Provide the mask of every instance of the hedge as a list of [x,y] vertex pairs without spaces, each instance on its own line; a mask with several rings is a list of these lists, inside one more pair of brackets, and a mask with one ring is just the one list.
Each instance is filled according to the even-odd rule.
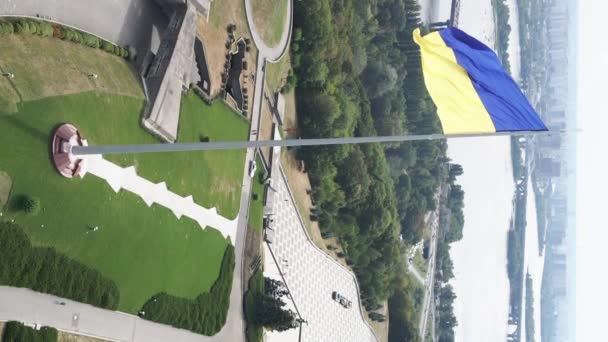
[[226,249],[223,259],[219,276],[209,292],[203,293],[192,300],[173,296],[165,293],[161,293],[152,297],[149,301],[145,303],[141,310],[143,318],[156,322],[170,325],[174,327],[189,330],[196,333],[211,336],[219,332],[225,323],[229,306],[235,260],[234,247],[230,244]]
[[113,281],[104,277],[97,271],[60,253],[49,247],[33,247],[25,232],[19,226],[4,221],[0,226],[0,284],[9,286],[30,288],[35,291],[46,293],[93,305],[98,307],[115,310],[119,302],[119,289]]
[[129,50],[125,47],[120,47],[106,41],[102,41],[101,39],[94,35],[87,33],[68,27],[57,24],[52,24],[48,22],[31,19],[20,19],[15,21],[0,23],[0,34],[9,34],[13,33],[30,34],[34,34],[46,37],[55,37],[63,40],[85,45],[94,48],[98,48],[124,58],[129,58]]
[[16,321],[9,321],[5,325],[1,341],[4,342],[56,342],[58,339],[58,332],[56,329],[49,327],[43,327],[39,330],[35,330]]

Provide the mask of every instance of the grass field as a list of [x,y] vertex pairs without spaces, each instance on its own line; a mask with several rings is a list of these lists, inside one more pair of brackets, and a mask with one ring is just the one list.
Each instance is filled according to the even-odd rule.
[[[131,97],[143,99],[143,92],[139,80],[134,71],[122,58],[109,54],[104,51],[48,37],[42,37],[26,34],[0,35],[0,50],[2,54],[0,61],[0,71],[5,72],[11,72],[16,76],[10,81],[4,77],[0,80],[0,113],[14,113],[17,109],[17,103],[21,101],[29,101],[48,97],[96,90],[116,94],[127,95]],[[87,76],[93,73],[97,74],[98,78],[94,80]]]
[[[169,210],[155,205],[149,209],[137,195],[122,191],[116,194],[103,180],[93,176],[70,180],[60,177],[49,162],[48,145],[51,130],[57,123],[68,121],[76,123],[92,142],[152,142],[153,138],[137,127],[137,122],[142,102],[133,98],[92,93],[84,93],[29,102],[20,105],[18,114],[0,117],[0,145],[12,147],[3,154],[2,168],[13,178],[13,195],[27,194],[40,198],[42,210],[36,217],[17,213],[9,214],[24,227],[34,244],[53,246],[59,251],[98,270],[118,284],[121,296],[119,310],[135,313],[151,295],[164,291],[177,296],[192,298],[204,291],[208,290],[218,276],[221,259],[227,243],[216,229],[201,230],[196,223],[187,219],[177,220]],[[165,172],[178,166],[165,158]],[[196,182],[197,178],[174,178],[187,184]],[[99,232],[89,233],[89,226],[99,226]],[[172,177],[171,173],[165,173],[166,179]],[[160,165],[164,156],[158,155]],[[202,163],[198,170],[205,170]]]
[[[239,208],[243,166],[246,150],[238,150],[193,152],[183,153],[127,155],[114,156],[107,158],[124,166],[136,165],[138,174],[154,182],[165,181],[171,190],[183,196],[192,195],[195,202],[207,207],[217,207],[219,213],[231,220],[237,216]],[[197,142],[206,136],[210,141],[245,140],[247,136],[249,123],[220,101],[214,102],[212,106],[208,106],[195,95],[188,95],[183,99],[178,136],[178,142]],[[126,128],[119,137],[117,130],[110,127],[112,135],[104,142],[154,142],[154,139],[142,130],[133,133],[132,126]],[[81,126],[82,133],[86,135],[88,130]],[[134,133],[138,133],[138,139],[134,140]]]
[[256,162],[257,166],[256,172],[252,181],[252,196],[250,204],[248,222],[250,227],[254,228],[258,232],[262,232],[263,218],[263,207],[264,185],[262,181],[265,174],[263,163],[258,155],[256,158]]
[[270,46],[274,46],[279,43],[284,29],[285,21],[288,20],[287,14],[288,2],[290,0],[252,0],[253,14],[254,23],[265,43]]
[[[94,176],[69,180],[59,176],[50,162],[48,151],[52,129],[61,122],[73,122],[91,143],[154,143],[159,142],[138,126],[143,104],[143,97],[137,76],[126,61],[91,48],[54,39],[22,35],[0,36],[0,67],[4,70],[10,69],[16,75],[12,83],[6,78],[0,78],[0,109],[0,120],[0,144],[3,148],[0,168],[12,178],[11,196],[25,194],[40,198],[41,210],[36,216],[10,211],[3,213],[3,219],[13,219],[25,229],[34,244],[54,247],[58,251],[97,270],[116,283],[120,291],[119,310],[134,313],[153,295],[160,292],[191,299],[210,289],[219,275],[222,258],[228,242],[214,229],[202,230],[196,223],[185,218],[178,220],[168,209],[154,205],[149,209],[137,195],[123,191],[116,193],[102,180]],[[125,165],[135,165],[139,174],[152,180],[166,181],[169,189],[181,194],[191,194],[198,203],[207,207],[216,206],[223,215],[231,217],[237,216],[245,151],[215,153],[127,155],[110,159]],[[183,109],[178,139],[182,141],[198,141],[202,135],[212,140],[246,138],[248,124],[220,102],[208,107],[195,96],[186,96],[183,101]],[[89,71],[99,73],[99,78],[93,82],[85,75]],[[99,226],[99,231],[91,232],[90,226]]]

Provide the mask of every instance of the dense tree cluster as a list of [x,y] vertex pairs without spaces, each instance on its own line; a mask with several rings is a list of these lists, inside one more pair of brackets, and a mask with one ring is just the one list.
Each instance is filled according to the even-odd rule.
[[408,281],[403,277],[401,277],[402,282],[401,286],[398,286],[393,295],[389,298],[388,303],[390,315],[389,316],[389,341],[394,342],[401,342],[406,341],[411,342],[415,342],[419,341],[418,335],[417,320],[418,315],[410,308],[414,308],[413,298],[415,298],[413,287],[406,283]]
[[0,284],[9,286],[29,288],[36,291],[46,293],[113,310],[117,308],[119,301],[119,290],[114,282],[102,276],[99,272],[71,259],[49,247],[34,247],[25,233],[19,226],[4,221],[0,226]]
[[14,321],[10,321],[5,324],[1,340],[3,342],[56,342],[58,339],[58,331],[51,327],[42,327],[39,331],[24,325],[22,323]]
[[[256,327],[265,327],[272,330],[283,331],[294,328],[299,326],[300,322],[296,313],[289,309],[285,308],[286,304],[284,297],[288,296],[289,292],[287,288],[283,282],[273,279],[263,277],[262,273],[259,271],[254,274],[250,280],[245,302],[246,310],[246,317],[249,324],[248,329],[256,329]],[[249,336],[255,335],[248,333]],[[261,331],[259,335],[261,339]]]
[[453,303],[456,297],[452,287],[450,284],[441,286],[436,291],[439,303],[439,304],[436,308],[436,315],[438,318],[436,327],[437,339],[440,342],[453,342],[455,339],[454,328],[457,324],[456,318],[453,312]]
[[160,293],[152,297],[149,301],[145,303],[141,311],[142,316],[146,319],[184,329],[192,331],[196,333],[210,336],[216,334],[224,325],[226,321],[230,298],[235,261],[234,246],[228,245],[223,258],[219,277],[208,292],[202,293],[194,299],[189,299],[173,296],[166,293]]
[[[303,2],[295,2],[292,59],[297,80],[297,96],[301,135],[308,137],[336,137],[440,132],[440,125],[433,105],[424,86],[418,48],[412,40],[412,30],[420,24],[419,6],[415,0],[311,0]],[[398,274],[403,270],[401,234],[406,241],[417,241],[421,236],[421,223],[425,212],[436,207],[434,196],[438,186],[447,175],[444,167],[446,143],[438,141],[423,141],[408,144],[319,147],[299,149],[299,154],[306,162],[313,186],[313,199],[316,205],[315,213],[325,237],[336,236],[342,243],[348,263],[352,265],[361,286],[363,304],[372,311],[395,290]]]

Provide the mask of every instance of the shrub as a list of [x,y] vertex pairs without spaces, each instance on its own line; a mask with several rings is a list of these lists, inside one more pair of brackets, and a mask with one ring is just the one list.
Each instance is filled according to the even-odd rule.
[[0,23],[0,33],[3,34],[9,34],[14,32],[14,27],[12,23],[8,22],[3,22],[5,23]]
[[36,291],[50,294],[108,309],[116,310],[119,300],[119,290],[114,282],[102,276],[99,272],[63,255],[48,247],[34,247],[25,233],[19,226],[5,222],[0,224],[0,240],[2,244],[0,251],[0,284],[15,287],[25,287]]
[[145,314],[144,318],[156,322],[170,325],[177,328],[186,329],[196,333],[211,336],[218,332],[225,323],[229,306],[235,260],[234,247],[230,244],[226,249],[222,262],[220,274],[217,280],[209,291],[201,294],[192,300],[173,296],[165,293],[160,293],[152,297],[141,309]]
[[73,31],[73,35],[71,41],[75,42],[76,43],[81,43],[83,42],[83,38],[82,33],[78,32],[80,31],[72,30]]
[[104,40],[101,47],[102,47],[104,51],[111,53],[113,52],[114,46],[113,44],[109,42]]
[[18,33],[30,33],[30,29],[29,25],[30,24],[25,21],[20,21],[15,24],[15,31]]
[[41,27],[39,22],[37,21],[31,21],[29,22],[30,28],[30,33],[33,34],[41,35],[42,33]]
[[16,321],[8,321],[5,325],[2,337],[3,342],[29,341],[36,342],[56,342],[58,339],[58,331],[51,327],[43,327],[39,330],[35,330]]
[[95,48],[99,48],[101,43],[100,44],[100,40],[95,36],[90,34],[84,33],[82,34],[83,38],[83,43],[88,46],[91,47]]
[[68,41],[73,41],[76,31],[70,28],[62,27],[62,32],[61,39]]
[[28,214],[35,215],[39,212],[40,208],[40,202],[38,198],[27,195],[18,195],[13,198],[12,205],[12,209],[16,211],[22,211]]
[[54,28],[53,27],[50,23],[46,22],[42,22],[41,24],[40,22],[40,28],[41,30],[40,34],[45,37],[49,37],[53,36],[54,32]]

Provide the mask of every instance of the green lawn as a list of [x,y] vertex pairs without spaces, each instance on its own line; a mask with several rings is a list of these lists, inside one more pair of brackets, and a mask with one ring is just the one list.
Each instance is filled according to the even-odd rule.
[[[230,219],[236,218],[239,210],[245,154],[244,150],[211,151],[163,154],[149,154],[112,156],[107,158],[124,166],[137,165],[138,174],[154,182],[165,181],[171,190],[183,196],[192,195],[195,202],[207,207],[217,207],[219,213]],[[178,136],[178,142],[198,142],[203,137],[208,137],[210,141],[245,140],[247,136],[249,123],[233,111],[222,101],[215,101],[211,107],[207,105],[195,95],[188,95],[183,99]],[[116,133],[106,141],[116,143],[134,141],[132,128],[126,128],[123,135],[119,136]],[[140,129],[138,142],[156,142],[153,138]],[[80,125],[82,133],[87,136],[87,130]]]
[[[211,229],[201,230],[196,223],[184,218],[178,221],[169,210],[155,205],[151,209],[136,195],[123,191],[116,193],[102,180],[94,176],[70,180],[60,177],[49,162],[48,145],[51,130],[57,123],[68,121],[76,123],[93,143],[152,142],[153,138],[137,126],[142,101],[127,97],[89,93],[28,102],[20,105],[18,114],[0,117],[0,145],[8,146],[3,155],[2,167],[13,179],[13,194],[27,194],[41,198],[42,210],[36,217],[14,212],[15,221],[23,226],[35,244],[53,246],[59,251],[98,270],[118,284],[121,296],[119,310],[135,313],[151,295],[163,291],[176,296],[192,298],[209,289],[219,274],[220,264],[227,242],[218,231]],[[191,174],[189,179],[183,174],[173,175],[171,169],[181,169],[170,154],[154,155],[165,168],[156,172],[195,188],[198,178]],[[202,162],[197,164],[201,158],[191,157],[196,171],[205,171],[208,166]],[[87,233],[93,224],[100,227],[96,233]],[[139,156],[133,156],[136,165],[140,164]],[[145,165],[150,156],[140,162]]]
[[[155,143],[159,141],[140,127],[140,117],[143,107],[143,94],[137,75],[125,60],[96,49],[55,39],[24,35],[2,35],[0,39],[0,68],[16,73],[12,83],[5,78],[0,78],[0,144],[3,148],[0,160],[0,169],[12,178],[11,197],[26,194],[39,198],[42,210],[35,217],[18,212],[5,211],[2,219],[12,219],[25,229],[33,244],[40,246],[52,246],[59,252],[97,270],[116,283],[120,291],[119,310],[135,314],[152,295],[162,292],[175,296],[192,299],[209,290],[219,276],[223,254],[229,242],[215,229],[200,229],[197,223],[186,218],[179,220],[168,210],[155,204],[150,209],[137,195],[124,191],[115,194],[109,185],[95,176],[69,180],[58,175],[49,159],[49,144],[53,128],[64,121],[77,125],[90,144]],[[165,181],[170,190],[183,195],[192,195],[196,202],[206,207],[217,207],[220,213],[230,218],[237,216],[245,155],[244,151],[125,155],[108,158],[125,166],[135,165],[139,174],[153,181]],[[203,135],[213,141],[245,139],[249,124],[220,101],[208,106],[194,95],[184,96],[178,141],[198,141]],[[99,73],[98,80],[89,80],[87,72]],[[99,226],[99,231],[90,232],[91,226]]]
[[[121,58],[101,50],[49,37],[41,37],[29,34],[9,34],[0,36],[0,50],[2,54],[0,60],[0,70],[13,73],[15,77],[10,81],[5,77],[0,78],[0,113],[6,112],[13,113],[17,110],[17,104],[21,101],[29,101],[54,96],[78,93],[95,90],[115,94],[126,95],[137,98],[144,99],[143,91],[138,77],[132,67]],[[99,77],[93,80],[88,75],[94,73]]]
[[284,29],[285,21],[288,20],[287,15],[288,0],[253,0],[252,2],[254,23],[265,43],[271,47],[277,45],[280,41]]
[[250,227],[254,228],[258,232],[262,232],[263,220],[263,205],[264,185],[262,181],[265,174],[264,167],[259,155],[257,155],[256,160],[257,168],[256,173],[252,182],[252,196],[250,204],[248,222]]

